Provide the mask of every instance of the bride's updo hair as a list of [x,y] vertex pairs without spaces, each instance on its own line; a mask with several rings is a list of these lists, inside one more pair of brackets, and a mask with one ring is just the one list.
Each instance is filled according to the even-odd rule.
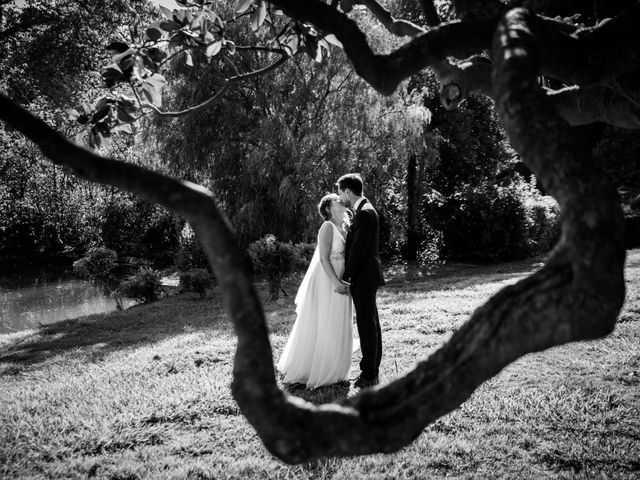
[[326,221],[330,220],[331,216],[331,212],[332,202],[340,200],[339,196],[334,193],[329,193],[323,197],[320,201],[318,205],[318,212],[321,217]]

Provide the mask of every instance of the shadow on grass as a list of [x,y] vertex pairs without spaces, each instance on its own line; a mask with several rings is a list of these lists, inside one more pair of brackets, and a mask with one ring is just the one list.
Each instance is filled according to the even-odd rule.
[[542,267],[544,260],[541,256],[529,259],[492,265],[453,263],[422,267],[414,265],[402,265],[391,268],[386,272],[387,287],[393,291],[416,292],[414,291],[429,292],[440,290],[450,290],[473,287],[495,282],[500,282],[511,279],[516,280],[532,273]]
[[77,349],[84,349],[83,353],[89,361],[98,361],[112,351],[143,343],[153,343],[180,333],[214,329],[218,332],[233,334],[232,326],[228,321],[222,305],[218,299],[209,297],[203,300],[198,297],[187,295],[179,295],[151,304],[134,306],[124,311],[92,315],[41,326],[37,329],[18,336],[15,340],[10,339],[6,344],[0,347],[0,363],[30,365],[42,362],[52,357]]
[[306,389],[305,384],[285,384],[282,386],[283,390],[291,395],[298,397],[315,404],[320,404],[331,403],[347,397],[350,389],[350,384],[347,380],[339,383],[325,386],[314,389]]

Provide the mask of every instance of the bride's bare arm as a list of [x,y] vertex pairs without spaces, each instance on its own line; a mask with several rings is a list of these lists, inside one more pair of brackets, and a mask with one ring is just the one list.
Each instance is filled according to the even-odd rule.
[[336,287],[342,287],[343,284],[336,274],[330,260],[331,251],[333,240],[333,226],[329,221],[325,221],[321,227],[318,236],[318,242],[320,261],[326,274],[328,275],[332,284]]

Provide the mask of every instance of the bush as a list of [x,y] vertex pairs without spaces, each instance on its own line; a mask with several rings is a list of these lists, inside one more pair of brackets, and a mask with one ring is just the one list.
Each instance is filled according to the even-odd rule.
[[316,246],[314,243],[303,243],[305,242],[293,245],[293,268],[305,270],[309,265],[314,254]]
[[153,265],[158,268],[166,268],[174,263],[176,254],[179,248],[180,228],[176,217],[163,209],[156,208],[146,227],[146,230],[140,239],[140,243],[139,247],[141,256],[150,260]]
[[265,237],[250,244],[248,248],[248,252],[250,256],[256,271],[263,273],[266,277],[269,285],[270,299],[278,299],[281,288],[282,279],[284,275],[290,272],[294,264],[294,248],[292,244],[278,241],[274,235],[266,235]]
[[441,261],[441,254],[443,247],[443,234],[426,224],[422,229],[422,240],[419,246],[416,259],[419,264],[423,266],[433,265]]
[[84,257],[74,262],[73,267],[74,272],[79,275],[89,279],[93,282],[110,289],[115,284],[116,280],[114,273],[117,263],[117,255],[115,251],[101,247],[95,247],[88,250]]
[[149,303],[158,299],[158,291],[161,287],[161,276],[159,272],[149,267],[142,267],[138,272],[120,283],[117,290],[118,295],[139,300],[145,303]]
[[537,255],[546,253],[556,244],[561,235],[560,216],[559,204],[550,196],[544,196],[537,194],[531,194],[525,201],[529,223],[528,233],[529,253],[533,255]]
[[180,234],[179,246],[176,257],[176,266],[178,270],[185,271],[203,268],[211,270],[207,257],[201,245],[197,240],[193,231],[187,223]]
[[44,219],[35,206],[31,205],[29,202],[19,201],[14,202],[9,199],[0,199],[0,255],[6,256],[13,255],[34,255],[38,253],[40,249],[40,242],[44,225]]
[[123,256],[132,256],[137,257],[137,245],[141,234],[139,225],[137,225],[137,216],[133,208],[133,204],[125,198],[116,198],[113,202],[106,206],[102,214],[103,221],[101,231],[101,236],[105,246],[118,252]]
[[147,202],[137,200],[133,201],[126,198],[118,198],[105,208],[103,216],[104,220],[102,226],[102,238],[106,246],[116,251],[122,256],[126,256],[145,259],[157,267],[163,268],[172,264],[179,247],[180,228],[178,219],[172,214],[160,207]]
[[213,282],[211,275],[207,269],[198,268],[179,273],[180,289],[183,292],[193,291],[197,293],[203,298],[206,294],[206,288],[211,287]]
[[539,193],[534,186],[520,179],[505,186],[488,185],[472,186],[467,185],[440,204],[427,204],[423,217],[438,231],[442,233],[442,255],[447,258],[468,261],[490,262],[509,261],[547,252],[557,240],[559,235],[559,210],[554,200]]

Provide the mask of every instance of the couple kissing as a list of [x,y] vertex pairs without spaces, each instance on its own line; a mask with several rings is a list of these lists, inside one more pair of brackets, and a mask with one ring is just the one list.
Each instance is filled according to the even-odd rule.
[[316,250],[296,295],[296,319],[277,366],[285,384],[304,384],[308,388],[316,388],[348,380],[353,350],[353,319],[354,309],[362,356],[360,367],[361,373],[354,383],[356,388],[366,388],[377,384],[382,354],[381,331],[376,302],[377,288],[385,284],[379,254],[379,220],[375,209],[363,194],[363,181],[359,174],[346,174],[336,181],[337,193],[326,194],[318,204],[318,212],[323,221],[318,233]]

